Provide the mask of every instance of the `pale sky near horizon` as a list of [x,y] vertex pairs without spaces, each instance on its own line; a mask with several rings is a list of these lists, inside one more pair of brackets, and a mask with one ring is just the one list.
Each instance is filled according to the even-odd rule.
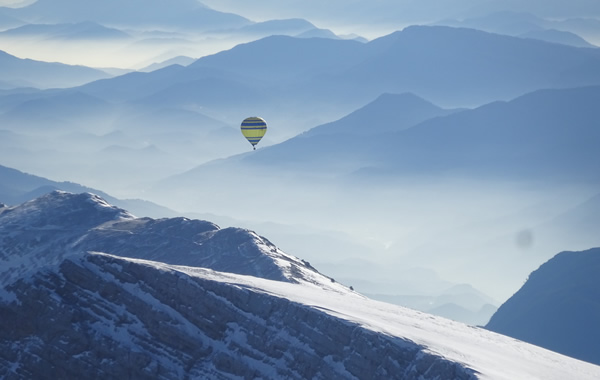
[[35,0],[0,0],[0,6],[5,7],[10,7],[20,5],[26,5],[26,4],[35,2]]

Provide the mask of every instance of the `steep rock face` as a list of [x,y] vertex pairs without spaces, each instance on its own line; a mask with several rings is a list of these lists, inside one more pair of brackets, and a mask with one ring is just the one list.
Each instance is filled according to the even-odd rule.
[[[475,379],[475,372],[431,353],[412,341],[372,331],[354,322],[341,320],[320,310],[249,288],[192,276],[161,264],[128,259],[102,254],[86,254],[66,259],[52,270],[41,270],[29,279],[17,281],[7,288],[16,295],[13,302],[0,304],[0,376],[6,379],[25,378],[50,379],[75,377],[93,379],[107,378],[170,379],[193,378],[227,379],[231,378],[298,379],[376,378],[399,379]],[[187,268],[192,271],[205,272],[209,270]]]
[[600,364],[600,292],[600,247],[585,251],[577,252],[562,252],[535,270],[520,290],[501,306],[491,319],[486,328],[578,359]]

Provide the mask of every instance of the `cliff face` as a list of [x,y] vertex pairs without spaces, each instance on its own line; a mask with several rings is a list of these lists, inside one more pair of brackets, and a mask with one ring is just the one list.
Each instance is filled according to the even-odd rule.
[[[472,372],[461,365],[426,352],[423,347],[408,340],[375,332],[353,322],[341,320],[320,310],[249,288],[179,272],[169,267],[102,254],[88,254],[64,260],[58,267],[40,272],[26,280],[19,280],[6,289],[14,294],[15,301],[1,306],[0,349],[0,373],[3,378],[30,378],[45,379],[68,378],[160,378],[171,379],[194,378],[280,378],[303,379],[311,378],[468,379],[475,378]],[[219,276],[216,272],[195,268],[197,274],[210,273]]]

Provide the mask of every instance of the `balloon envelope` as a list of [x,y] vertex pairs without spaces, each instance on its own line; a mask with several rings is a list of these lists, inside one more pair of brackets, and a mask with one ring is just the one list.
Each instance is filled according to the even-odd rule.
[[257,117],[249,117],[244,119],[241,125],[241,131],[244,136],[252,145],[255,150],[255,145],[260,141],[265,134],[267,130],[267,125],[264,119]]

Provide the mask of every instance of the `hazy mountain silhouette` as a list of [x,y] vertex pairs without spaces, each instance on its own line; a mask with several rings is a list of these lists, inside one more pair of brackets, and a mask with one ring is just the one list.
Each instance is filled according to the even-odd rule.
[[[222,121],[236,125],[248,114],[260,114],[269,121],[284,126],[273,130],[268,137],[281,141],[322,123],[342,117],[385,93],[413,93],[443,107],[472,106],[500,99],[509,99],[540,88],[567,87],[600,83],[600,49],[582,49],[534,40],[492,34],[475,30],[444,27],[412,27],[365,44],[354,41],[317,38],[295,38],[287,36],[272,36],[203,58],[186,67],[172,66],[149,73],[131,73],[113,79],[94,82],[78,90],[109,101],[128,102],[139,101],[149,106],[165,106],[188,109],[200,109],[209,116],[221,115]],[[311,118],[303,117],[310,108]]]
[[[297,37],[302,38],[331,38],[336,39],[340,38],[333,31],[329,29],[322,29],[316,28],[311,30],[310,30],[297,35]],[[354,40],[358,40],[356,39],[351,39]]]
[[[80,120],[90,117],[95,117],[110,110],[111,106],[108,102],[80,92],[74,92],[59,92],[52,96],[46,96],[26,101],[14,107],[0,117],[14,123],[18,122],[21,126],[29,124],[35,126],[37,125],[30,123],[32,115],[42,120],[59,120],[58,127],[63,126],[70,119],[76,119]],[[48,128],[41,123],[36,126],[42,128]]]
[[374,101],[336,121],[315,127],[304,133],[303,136],[311,136],[327,134],[350,134],[354,136],[368,136],[384,132],[397,131],[409,128],[423,121],[434,117],[446,115],[456,111],[443,109],[413,94],[408,93],[400,94],[391,94],[387,93],[380,96]]
[[458,284],[435,295],[399,295],[367,294],[371,298],[411,308],[465,323],[473,325],[485,325],[497,309],[494,305],[495,301],[488,296],[480,292],[469,285],[465,284]]
[[596,248],[585,251],[577,252],[562,252],[541,266],[531,274],[528,280],[518,292],[501,306],[491,319],[486,328],[578,359],[600,364],[600,353],[597,348],[600,340],[600,328],[597,322],[600,318],[600,278],[597,273],[600,268],[600,248]]
[[575,19],[559,20],[542,18],[531,13],[510,11],[500,11],[477,17],[468,18],[461,20],[443,20],[435,24],[471,28],[489,32],[537,39],[579,47],[596,47],[581,37],[588,36],[595,39],[600,34],[600,22],[595,23],[583,20]]
[[315,127],[296,137],[267,148],[248,158],[248,163],[254,164],[302,170],[307,170],[311,167],[316,171],[327,171],[338,166],[342,168],[357,168],[373,162],[370,156],[365,153],[365,147],[373,143],[374,139],[383,134],[404,130],[428,119],[449,114],[456,111],[443,109],[427,101],[412,94],[384,94],[365,106],[336,121]]
[[[230,50],[202,58],[184,69],[142,77],[126,82],[120,78],[108,82],[103,96],[110,97],[112,92],[129,93],[131,98],[143,96],[141,91],[134,92],[130,86],[142,87],[148,95],[148,85],[155,84],[155,91],[177,82],[186,82],[203,77],[217,76],[239,81],[267,90],[283,104],[299,101],[316,103],[346,101],[355,106],[363,104],[385,92],[397,93],[412,92],[438,104],[479,104],[500,99],[508,99],[539,88],[587,85],[600,82],[600,51],[576,49],[572,47],[548,44],[540,41],[502,36],[469,29],[441,27],[410,27],[402,31],[362,44],[355,41],[324,39],[300,39],[283,36],[269,37],[255,42],[239,45]],[[98,83],[85,89],[95,92],[101,88]]]
[[[562,242],[559,248],[564,249],[582,250],[592,246],[600,246],[600,237],[597,232],[600,227],[600,194],[595,194],[583,202],[578,204],[535,228],[534,232],[539,238],[554,242],[558,240]],[[552,249],[550,247],[545,249]]]
[[409,27],[404,30],[371,42],[368,46],[372,48],[386,48],[377,55],[377,60],[367,60],[347,71],[347,88],[359,88],[366,93],[377,83],[384,79],[388,82],[388,91],[395,92],[409,91],[441,105],[454,104],[479,104],[501,99],[505,100],[541,88],[597,84],[600,76],[585,64],[575,63],[579,54],[585,60],[596,61],[600,56],[600,50],[580,50],[572,47],[549,44],[533,40],[521,39],[462,28],[428,27]]
[[584,39],[579,36],[575,34],[570,32],[562,31],[551,29],[544,30],[532,31],[520,35],[520,37],[527,38],[531,38],[545,41],[549,42],[558,43],[569,45],[577,47],[592,48],[596,48],[596,46],[591,44]]
[[294,36],[317,28],[316,26],[308,21],[303,19],[296,18],[296,19],[273,20],[263,21],[241,27],[238,31],[245,34],[252,34],[264,37],[271,35],[287,35]]
[[16,87],[35,87],[42,88],[59,87],[63,88],[77,86],[89,82],[104,78],[110,77],[110,75],[103,71],[82,66],[75,66],[58,63],[51,63],[38,61],[27,59],[21,59],[4,52],[0,50],[0,65],[2,69],[0,72],[0,80],[5,83],[9,83]]
[[501,11],[488,14],[483,16],[468,18],[461,20],[443,20],[438,22],[438,24],[459,27],[471,28],[499,34],[513,35],[513,36],[538,30],[543,30],[546,20],[531,13],[508,11]]
[[194,62],[196,59],[190,57],[184,56],[179,56],[160,62],[156,62],[149,65],[137,71],[149,72],[164,68],[175,64],[182,66],[186,66]]
[[175,212],[163,207],[147,201],[133,199],[121,200],[113,197],[99,190],[86,187],[76,183],[70,182],[60,182],[54,181],[41,177],[21,172],[21,171],[0,165],[0,202],[9,205],[15,205],[29,201],[57,190],[76,193],[87,192],[92,192],[101,196],[113,204],[122,207],[126,207],[138,216],[162,217],[169,216],[174,216]]
[[597,182],[600,178],[593,167],[600,159],[595,148],[600,141],[600,133],[594,122],[600,115],[594,101],[600,94],[600,86],[558,90],[541,90],[526,95],[509,102],[497,102],[471,110],[424,122],[418,126],[391,136],[371,147],[371,156],[396,173],[403,172],[433,171],[439,173],[449,170],[477,175],[513,178],[538,178],[551,181],[571,180]]
[[487,1],[467,0],[431,0],[417,6],[411,2],[388,0],[380,0],[375,3],[367,0],[353,1],[352,6],[342,0],[332,0],[325,2],[308,0],[300,4],[296,2],[285,1],[263,0],[249,4],[240,0],[206,0],[205,3],[219,10],[237,11],[249,17],[257,17],[262,14],[267,14],[274,18],[303,17],[316,22],[346,25],[353,25],[355,29],[369,30],[376,26],[388,30],[403,25],[428,22],[433,22],[451,17],[463,18],[478,16],[500,11],[528,12],[551,18],[560,19],[566,17],[594,17],[600,15],[600,10],[595,2],[584,0],[575,0],[569,4],[561,0],[552,0],[545,2],[534,0]]
[[247,19],[240,16],[215,11],[194,0],[179,0],[175,1],[161,0],[129,0],[125,1],[111,0],[100,2],[89,0],[80,1],[74,0],[39,0],[29,6],[14,9],[4,8],[3,13],[30,22],[57,23],[76,23],[90,21],[108,25],[125,26],[144,26],[148,27],[167,26],[174,28],[192,28],[201,30],[222,29],[241,26],[250,23]]
[[[433,118],[408,129],[389,130],[398,116],[392,112],[384,113],[376,106],[386,103],[386,96],[341,121],[320,127],[277,145],[264,148],[252,155],[231,158],[230,165],[254,167],[295,169],[299,170],[328,171],[335,162],[353,163],[356,169],[367,166],[355,174],[357,179],[424,173],[436,174],[451,172],[477,176],[517,179],[532,178],[554,182],[567,179],[588,182],[600,181],[595,164],[600,161],[596,147],[600,141],[600,135],[595,123],[600,113],[595,101],[600,95],[600,86],[558,90],[540,90],[507,102],[496,102],[471,110],[467,110],[440,117],[441,111],[423,114],[423,118]],[[191,179],[201,173],[201,168],[184,175]],[[352,135],[355,130],[360,130],[360,139]],[[363,124],[368,119],[373,128]],[[332,128],[336,134],[324,133]],[[325,161],[324,154],[333,158]],[[216,164],[207,166],[213,170]],[[323,162],[315,167],[315,162]]]
[[549,0],[542,3],[535,0],[526,0],[522,1],[516,0],[491,0],[493,1],[479,2],[471,8],[470,13],[477,15],[505,11],[533,13],[545,17],[552,18],[581,17],[591,17],[600,15],[600,6],[595,2],[591,2],[584,0],[576,0],[570,3],[566,3],[560,0]]
[[129,38],[128,34],[120,30],[106,27],[97,23],[89,21],[69,24],[30,24],[0,32],[0,36],[21,37],[36,37],[42,39],[88,40],[115,39]]

